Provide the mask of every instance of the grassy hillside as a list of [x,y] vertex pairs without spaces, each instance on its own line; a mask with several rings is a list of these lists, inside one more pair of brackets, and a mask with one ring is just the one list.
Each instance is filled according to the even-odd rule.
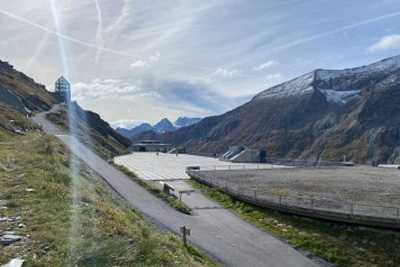
[[[89,169],[81,163],[81,171],[72,177],[69,167],[69,152],[54,138],[37,131],[28,131],[23,135],[16,135],[0,127],[0,217],[6,217],[11,220],[0,221],[0,235],[6,231],[13,231],[23,239],[11,245],[0,248],[0,264],[4,264],[13,257],[21,257],[26,260],[26,266],[215,266],[208,258],[192,247],[185,248],[175,235],[162,232],[147,223],[138,212],[128,207],[123,200],[112,194],[108,187]],[[73,186],[80,195],[78,203],[73,205],[71,194]]]

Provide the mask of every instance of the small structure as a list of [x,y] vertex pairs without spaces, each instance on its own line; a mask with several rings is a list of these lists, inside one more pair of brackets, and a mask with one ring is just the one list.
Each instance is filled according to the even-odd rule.
[[67,79],[62,76],[55,82],[55,93],[56,97],[59,102],[67,104],[70,103],[71,99],[71,85]]
[[267,154],[266,150],[262,149],[252,149],[242,146],[233,146],[229,148],[229,150],[220,157],[220,160],[232,162],[237,163],[265,163],[267,159]]
[[163,152],[165,153],[171,150],[172,149],[172,145],[170,144],[161,143],[160,141],[152,140],[143,140],[138,143],[131,145],[130,150],[134,152]]
[[233,158],[239,154],[244,150],[247,149],[243,146],[231,146],[226,153],[223,154],[220,158],[220,160],[227,161],[231,161],[232,159]]

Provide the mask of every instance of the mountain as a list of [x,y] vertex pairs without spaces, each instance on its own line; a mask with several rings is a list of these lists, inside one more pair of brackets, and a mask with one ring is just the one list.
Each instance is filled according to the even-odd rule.
[[[243,145],[255,148],[265,148],[269,156],[279,158],[341,160],[344,155],[350,160],[365,163],[399,162],[400,140],[400,55],[366,66],[341,70],[332,70],[318,69],[306,74],[263,91],[247,103],[222,115],[205,118],[194,125],[156,136],[161,140],[185,147],[188,152],[202,152],[223,153],[230,145]],[[147,138],[144,134],[140,138]]]
[[31,111],[43,111],[48,109],[57,102],[55,97],[51,92],[47,91],[43,85],[37,83],[32,79],[21,72],[15,70],[13,66],[6,62],[0,60],[0,105],[1,105],[19,112],[25,114]]
[[121,127],[116,128],[116,131],[120,134],[130,139],[139,134],[148,131],[150,131],[154,128],[148,123],[143,123],[131,129],[128,129]]
[[174,122],[174,126],[177,128],[187,127],[199,122],[202,119],[200,118],[194,118],[184,117],[180,117]]
[[153,126],[153,131],[157,132],[158,133],[162,133],[171,132],[176,130],[175,126],[173,125],[171,121],[169,121],[166,117],[159,122]]
[[160,134],[168,132],[172,132],[178,129],[192,125],[200,121],[202,118],[179,117],[173,124],[169,119],[165,118],[160,121],[153,126],[148,123],[143,123],[131,129],[128,129],[121,127],[116,128],[116,131],[127,138],[132,139],[142,134],[151,132]]

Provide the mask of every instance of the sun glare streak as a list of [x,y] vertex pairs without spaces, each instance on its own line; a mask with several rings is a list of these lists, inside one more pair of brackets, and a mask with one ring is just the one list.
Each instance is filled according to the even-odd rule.
[[[77,257],[79,240],[81,233],[80,219],[79,214],[81,198],[81,182],[80,178],[81,166],[80,162],[75,155],[71,153],[70,163],[71,179],[71,189],[72,207],[70,218],[69,241],[69,255],[71,263],[76,261]],[[79,148],[76,138],[77,136],[77,119],[73,101],[68,101],[67,105],[67,110],[69,126],[69,141],[72,147]],[[59,50],[59,54],[62,64],[63,74],[68,80],[70,77],[70,73],[68,64],[66,47],[64,43],[65,40],[59,35],[57,35]],[[61,17],[59,14],[54,0],[50,0],[51,10],[56,32],[61,33]]]
[[[65,45],[62,37],[58,35],[57,42],[58,40],[59,50],[60,56],[62,64],[64,76],[68,79],[70,78],[69,68],[68,65],[66,51]],[[61,31],[61,26],[58,14],[56,5],[54,0],[50,0],[51,6],[51,11],[54,23],[56,30],[56,32],[60,33]]]
[[[96,61],[98,58],[99,52],[105,52],[131,59],[143,60],[143,57],[135,56],[126,52],[116,50],[104,47],[103,38],[100,30],[103,26],[102,16],[100,6],[97,0],[94,0],[98,14],[98,25],[97,29],[96,40],[100,45],[94,43],[86,42],[64,34],[59,29],[53,30],[44,26],[5,10],[0,9],[0,13],[11,18],[41,30],[57,36],[59,40],[63,40],[97,50],[96,57]],[[274,47],[268,48],[268,53],[270,54],[284,51],[300,45],[306,44],[332,35],[354,29],[384,20],[400,16],[400,12],[399,11],[387,14],[367,19],[328,31],[319,33],[294,40],[283,45],[279,45]],[[208,81],[215,73],[216,69],[215,68],[201,67],[191,64],[187,64],[183,62],[177,62],[162,60],[162,65],[168,65],[182,67],[199,70],[206,73],[197,76],[202,80]],[[241,79],[246,77],[250,78],[254,77],[255,73],[249,74],[241,73]],[[52,9],[54,9],[54,0],[51,0],[52,4]],[[54,21],[57,22],[57,16]]]

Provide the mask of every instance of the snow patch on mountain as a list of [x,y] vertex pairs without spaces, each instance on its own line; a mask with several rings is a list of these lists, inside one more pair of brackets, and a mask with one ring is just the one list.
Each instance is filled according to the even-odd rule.
[[316,71],[316,79],[321,80],[331,80],[343,77],[344,76],[351,76],[358,75],[367,76],[377,72],[385,72],[390,73],[400,68],[400,56],[396,56],[394,57],[388,58],[372,64],[365,66],[340,70],[323,70],[321,69]]
[[361,90],[340,91],[332,90],[319,90],[326,98],[326,99],[328,102],[337,104],[341,105],[345,104],[349,101],[355,98],[360,96],[360,94]]
[[312,72],[281,84],[268,89],[255,96],[254,99],[258,99],[274,97],[278,98],[291,96],[300,95],[312,92],[314,89],[312,85],[314,78],[314,72]]

